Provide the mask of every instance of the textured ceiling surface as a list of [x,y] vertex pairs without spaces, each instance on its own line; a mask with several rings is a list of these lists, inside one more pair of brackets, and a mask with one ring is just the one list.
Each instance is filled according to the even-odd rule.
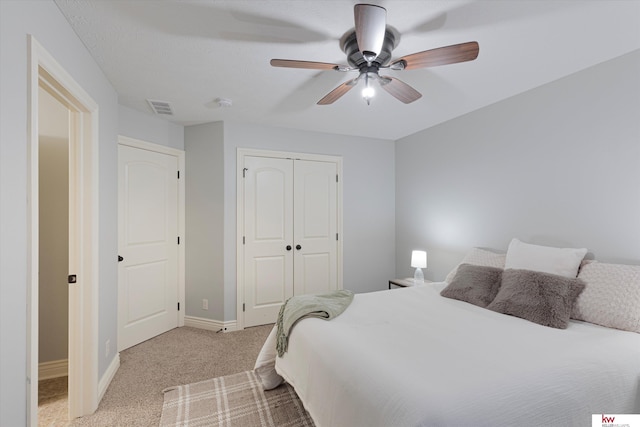
[[[203,1],[189,0],[54,0],[118,92],[120,104],[152,114],[147,99],[169,101],[175,113],[168,120],[185,125],[223,120],[247,122],[300,129],[394,140],[640,48],[640,1],[592,0],[491,0],[469,1],[401,0],[369,1],[387,8],[387,23],[402,35],[393,53],[393,59],[419,51],[470,41],[479,42],[481,52],[475,61],[417,70],[384,72],[411,85],[424,95],[418,101],[405,105],[379,89],[370,106],[364,102],[357,87],[330,106],[319,106],[315,103],[332,89],[357,75],[333,71],[275,68],[268,65],[271,58],[307,60],[345,64],[345,56],[339,45],[339,38],[354,27],[353,7],[356,1],[338,0]],[[234,104],[221,109],[216,98],[229,98]]]

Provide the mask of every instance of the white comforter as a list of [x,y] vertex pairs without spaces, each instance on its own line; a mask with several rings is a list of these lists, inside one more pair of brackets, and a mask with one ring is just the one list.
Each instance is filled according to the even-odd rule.
[[554,329],[439,296],[444,284],[427,284],[423,286],[356,295],[350,307],[339,317],[331,321],[308,319],[299,322],[291,332],[288,352],[276,361],[276,369],[295,389],[318,427],[361,426],[590,426],[592,413],[640,413],[640,335],[573,321],[566,330]]

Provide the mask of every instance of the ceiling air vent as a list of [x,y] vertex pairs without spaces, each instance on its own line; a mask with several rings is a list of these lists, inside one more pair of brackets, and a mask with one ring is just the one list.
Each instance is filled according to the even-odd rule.
[[173,115],[172,107],[169,102],[156,100],[146,99],[155,114],[162,115]]

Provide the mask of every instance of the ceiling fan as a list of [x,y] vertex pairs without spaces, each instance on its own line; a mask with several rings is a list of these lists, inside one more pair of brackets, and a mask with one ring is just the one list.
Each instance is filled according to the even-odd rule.
[[405,104],[413,103],[423,95],[409,85],[396,78],[379,74],[380,69],[402,71],[469,61],[476,59],[479,52],[479,44],[474,41],[419,52],[391,61],[391,53],[396,46],[398,34],[394,29],[386,26],[386,8],[369,4],[356,4],[354,8],[355,29],[345,34],[340,41],[342,49],[346,54],[348,65],[320,62],[282,59],[271,59],[270,64],[275,67],[279,67],[324,70],[333,70],[341,72],[359,71],[358,76],[341,84],[317,102],[318,106],[332,104],[363,80],[365,85],[362,94],[368,105],[374,93],[372,82],[376,80],[384,90]]

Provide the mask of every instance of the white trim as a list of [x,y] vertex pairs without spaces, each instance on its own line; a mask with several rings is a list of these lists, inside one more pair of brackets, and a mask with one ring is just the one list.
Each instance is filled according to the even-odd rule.
[[97,393],[98,371],[98,312],[99,254],[98,164],[98,106],[92,101],[80,99],[89,96],[76,84],[54,77],[67,88],[70,103],[70,158],[69,171],[70,183],[69,200],[70,204],[69,215],[69,272],[77,275],[78,283],[69,286],[69,419],[93,413],[98,405]]
[[242,241],[244,234],[244,189],[242,173],[244,166],[244,156],[250,156],[277,158],[285,158],[314,161],[319,161],[336,163],[336,168],[338,176],[337,195],[337,229],[339,237],[337,248],[337,289],[343,289],[343,164],[343,160],[341,156],[291,152],[237,148],[236,165],[236,286],[237,293],[236,298],[237,303],[236,312],[236,327],[239,331],[244,329],[243,305],[244,301],[244,254]]
[[143,149],[159,153],[176,156],[177,157],[184,156],[184,150],[166,146],[151,142],[137,139],[121,135],[118,135],[118,144],[129,146],[134,148]]
[[120,366],[120,354],[116,352],[116,354],[112,361],[98,383],[98,401],[101,401],[108,387],[115,376]]
[[98,284],[99,280],[98,237],[99,228],[98,207],[99,198],[98,171],[98,106],[87,93],[37,41],[32,35],[28,35],[27,44],[28,54],[27,145],[28,173],[28,204],[27,293],[28,297],[27,318],[27,426],[37,426],[38,374],[38,324],[39,205],[38,168],[38,88],[43,87],[70,110],[70,165],[70,191],[69,268],[78,278],[78,283],[69,287],[69,419],[95,412],[98,405],[97,393],[98,377]]
[[184,326],[192,327],[202,329],[219,332],[220,331],[226,332],[230,332],[238,330],[236,321],[226,321],[226,322],[192,316],[185,316],[185,322]]
[[63,377],[68,375],[68,359],[61,359],[52,361],[39,363],[38,376],[39,380],[51,379],[56,378]]
[[178,327],[184,326],[185,318],[185,267],[185,251],[187,243],[186,237],[185,206],[185,191],[186,171],[185,152],[182,150],[124,136],[118,135],[118,144],[177,157],[178,164],[178,168],[180,172],[180,178],[178,181],[178,235],[182,238],[178,247],[178,300],[181,308],[178,312]]

